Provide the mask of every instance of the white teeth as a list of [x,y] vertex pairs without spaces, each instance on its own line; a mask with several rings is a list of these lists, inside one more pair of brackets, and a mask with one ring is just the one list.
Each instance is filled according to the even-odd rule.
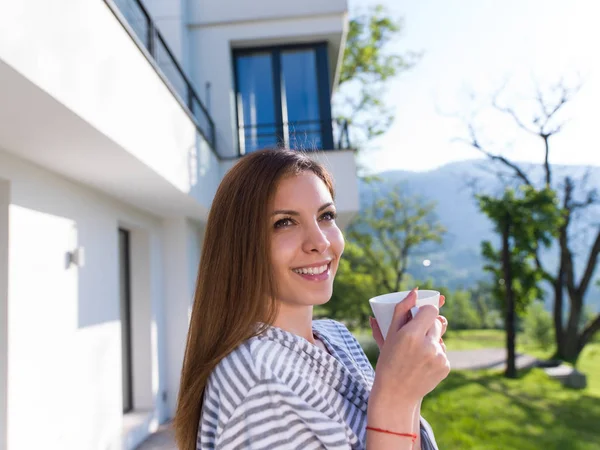
[[322,266],[318,267],[295,269],[293,271],[299,274],[303,274],[316,275],[324,273],[327,270],[328,266],[327,264]]

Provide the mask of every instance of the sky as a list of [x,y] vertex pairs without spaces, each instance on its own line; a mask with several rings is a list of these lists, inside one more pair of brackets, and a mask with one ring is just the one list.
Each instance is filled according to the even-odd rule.
[[568,121],[551,143],[551,162],[558,164],[600,165],[600,140],[596,134],[600,122],[600,2],[593,0],[417,0],[350,0],[351,12],[366,5],[382,3],[396,16],[404,20],[403,34],[393,45],[392,50],[401,53],[408,51],[423,51],[423,56],[414,68],[402,74],[390,83],[387,97],[396,114],[395,122],[387,133],[373,142],[370,149],[363,152],[359,160],[371,172],[400,169],[415,171],[427,171],[452,162],[480,157],[480,152],[456,140],[467,137],[465,118],[472,117],[483,142],[492,149],[519,161],[540,162],[543,157],[543,145],[534,138],[516,129],[513,122],[490,109],[492,95],[503,87],[498,103],[513,107],[525,121],[533,117],[532,101],[536,85],[546,89],[563,78],[569,86],[582,85],[559,119]]

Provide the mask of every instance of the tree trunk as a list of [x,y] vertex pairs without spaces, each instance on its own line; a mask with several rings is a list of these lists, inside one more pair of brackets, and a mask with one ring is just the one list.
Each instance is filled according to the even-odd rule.
[[506,311],[505,320],[506,340],[507,356],[505,377],[510,378],[517,378],[515,351],[515,342],[516,338],[515,325],[515,303],[513,287],[513,281],[511,259],[510,243],[509,239],[510,233],[510,217],[507,217],[502,236],[502,263],[503,267],[506,291]]
[[565,343],[563,323],[563,298],[564,300],[562,267],[557,276],[556,282],[553,287],[554,289],[554,306],[553,313],[555,332],[556,353],[552,359],[562,359],[561,355],[565,354]]
[[563,360],[575,364],[580,353],[579,344],[580,337],[579,334],[579,325],[581,320],[581,316],[583,303],[583,299],[579,293],[573,292],[570,296],[570,312],[567,327],[564,338],[564,349]]

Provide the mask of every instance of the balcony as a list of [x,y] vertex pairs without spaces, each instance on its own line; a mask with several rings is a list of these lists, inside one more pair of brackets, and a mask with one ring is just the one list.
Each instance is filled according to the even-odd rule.
[[159,73],[165,78],[169,87],[180,102],[187,110],[198,129],[213,149],[215,149],[215,126],[213,121],[188,77],[168,46],[164,37],[158,29],[149,12],[140,0],[103,0],[110,7],[126,29],[134,34],[136,39],[147,51],[151,62]]
[[219,157],[214,149],[215,137],[214,126],[191,85],[164,44],[164,39],[144,14],[131,16],[131,25],[115,5],[107,1],[82,2],[78,0],[22,0],[2,4],[0,16],[0,115],[0,151],[6,152],[153,214],[164,216],[182,215],[200,220],[205,219],[222,174]]
[[240,145],[240,154],[246,154],[263,148],[276,147],[281,147],[300,150],[309,152],[314,151],[351,150],[351,145],[348,132],[348,125],[346,121],[341,122],[336,120],[328,121],[306,121],[287,122],[279,124],[269,124],[243,125],[239,127],[238,137]]

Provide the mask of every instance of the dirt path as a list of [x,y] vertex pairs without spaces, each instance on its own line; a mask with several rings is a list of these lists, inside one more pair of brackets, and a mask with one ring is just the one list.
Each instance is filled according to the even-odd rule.
[[[494,349],[486,349],[455,351],[448,351],[448,358],[453,370],[460,370],[497,369],[502,369],[505,367],[506,355],[506,349],[498,348]],[[530,356],[521,354],[517,354],[516,364],[518,369],[530,367],[536,363],[536,359]]]

